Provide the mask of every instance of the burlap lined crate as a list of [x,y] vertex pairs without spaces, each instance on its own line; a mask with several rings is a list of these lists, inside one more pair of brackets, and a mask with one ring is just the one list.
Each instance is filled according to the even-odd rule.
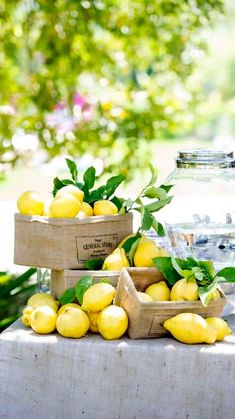
[[94,257],[106,257],[114,250],[122,239],[133,232],[133,217],[132,213],[127,213],[123,215],[105,216],[95,216],[82,219],[72,218],[54,218],[35,216],[30,216],[19,214],[15,214],[15,234],[14,257],[14,263],[25,266],[47,268],[56,270],[73,269],[84,269],[84,260]]
[[85,275],[89,275],[93,277],[95,283],[99,282],[103,278],[107,278],[110,283],[116,288],[119,279],[120,271],[102,271],[80,270],[68,270],[60,271],[52,270],[51,272],[50,291],[54,298],[58,299],[62,295],[64,291],[68,288],[74,287],[79,280]]
[[162,281],[163,275],[154,268],[130,268],[128,269],[122,269],[117,288],[114,303],[119,306],[123,307],[127,313],[129,318],[128,334],[131,339],[146,338],[153,338],[165,336],[168,332],[164,329],[163,324],[165,320],[180,313],[186,312],[195,313],[205,317],[220,317],[222,313],[226,300],[222,292],[220,299],[210,301],[207,307],[204,307],[199,300],[190,302],[182,301],[151,302],[147,303],[141,302],[138,297],[137,291],[144,291],[152,283]]

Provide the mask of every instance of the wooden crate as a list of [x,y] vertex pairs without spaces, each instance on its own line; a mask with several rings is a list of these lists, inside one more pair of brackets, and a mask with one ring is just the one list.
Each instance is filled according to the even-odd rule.
[[116,287],[119,279],[120,271],[102,271],[80,270],[67,270],[61,271],[51,270],[50,291],[54,298],[59,299],[59,298],[67,288],[74,287],[81,278],[86,275],[91,275],[93,278],[95,283],[100,281],[101,278],[107,278],[114,287]]
[[94,257],[106,257],[114,250],[122,239],[133,232],[133,213],[127,213],[123,215],[105,216],[93,216],[82,219],[74,218],[53,218],[38,216],[30,216],[19,214],[15,214],[15,234],[14,257],[14,263],[25,266],[47,268],[56,270],[75,269],[83,269],[85,260]]
[[187,312],[199,314],[203,317],[217,317],[221,316],[226,300],[222,292],[220,299],[210,301],[207,307],[203,306],[200,300],[190,302],[182,301],[151,302],[147,303],[139,301],[137,291],[145,291],[146,288],[153,283],[158,282],[164,279],[161,273],[154,268],[131,268],[127,269],[122,269],[118,284],[114,303],[119,306],[123,307],[127,313],[129,319],[128,334],[131,339],[146,338],[153,338],[165,336],[168,332],[163,326],[165,320],[180,313]]

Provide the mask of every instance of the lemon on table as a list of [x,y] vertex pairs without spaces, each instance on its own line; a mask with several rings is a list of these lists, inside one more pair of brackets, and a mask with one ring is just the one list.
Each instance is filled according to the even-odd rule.
[[30,306],[26,306],[23,310],[22,316],[21,319],[22,323],[26,326],[30,327],[31,325],[31,315],[34,309]]
[[102,215],[114,215],[118,213],[118,209],[114,203],[110,201],[106,200],[99,200],[94,203],[94,214],[95,216]]
[[81,309],[80,305],[79,305],[75,303],[68,303],[63,305],[62,305],[58,311],[57,315],[59,316],[61,314],[68,308],[74,307],[75,308]]
[[101,312],[91,312],[91,311],[87,313],[90,323],[90,324],[89,331],[90,329],[93,333],[97,333],[99,332],[97,322],[98,317],[100,313]]
[[84,194],[84,192],[74,185],[70,184],[72,185],[69,185],[65,186],[58,190],[55,196],[57,199],[65,194],[70,194],[77,198],[81,203],[83,202]]
[[221,341],[228,335],[232,334],[232,330],[229,327],[227,323],[227,322],[220,318],[216,317],[208,317],[210,318],[206,318],[206,322],[216,330],[216,341]]
[[107,283],[97,283],[88,288],[84,294],[83,298],[82,309],[86,311],[91,311],[95,312],[100,311],[104,308],[110,304],[111,304],[115,294],[115,288],[111,285]]
[[167,285],[165,281],[160,281],[160,282],[150,285],[145,291],[145,293],[152,297],[153,301],[169,301],[170,299],[170,290]]
[[43,305],[46,305],[50,307],[56,311],[57,313],[57,310],[58,312],[59,302],[54,299],[50,294],[44,293],[37,293],[32,296],[31,296],[27,302],[27,306],[29,306],[33,308],[33,309]]
[[126,332],[128,325],[128,317],[124,309],[122,307],[111,305],[102,310],[99,315],[97,321],[98,328],[101,335],[107,340],[118,339]]
[[153,267],[155,266],[152,260],[153,258],[158,257],[167,256],[168,254],[165,249],[158,247],[156,243],[152,240],[143,235],[139,241],[138,244],[136,251],[134,255],[134,266],[137,267]]
[[216,330],[208,324],[204,318],[197,314],[191,313],[181,313],[165,321],[163,325],[165,329],[169,331],[176,339],[183,343],[190,344],[202,343],[206,343],[210,344],[216,342]]
[[138,297],[141,302],[152,302],[154,301],[152,297],[146,293],[144,292],[137,291],[137,293]]
[[61,196],[54,199],[51,203],[49,209],[49,211],[52,217],[71,218],[76,217],[77,214],[81,207],[81,203],[74,195],[70,194],[65,194]]
[[22,194],[21,194],[17,201],[17,207],[19,211],[21,214],[30,215],[42,215],[44,210],[44,203],[39,194],[33,191],[26,191]]
[[64,312],[57,317],[56,328],[60,335],[70,338],[79,338],[83,336],[87,333],[90,324],[88,316],[85,312],[78,308],[72,307],[68,307]]
[[173,301],[195,301],[199,299],[198,290],[198,286],[195,279],[193,278],[188,280],[184,278],[178,280],[173,286],[171,290],[170,299]]
[[31,315],[30,319],[30,323],[32,328],[36,333],[43,334],[47,334],[52,332],[55,330],[56,326],[57,315],[55,311],[51,307],[44,305],[46,306],[40,306],[34,309]]
[[82,202],[81,207],[77,215],[78,218],[83,218],[93,216],[93,208],[86,202]]

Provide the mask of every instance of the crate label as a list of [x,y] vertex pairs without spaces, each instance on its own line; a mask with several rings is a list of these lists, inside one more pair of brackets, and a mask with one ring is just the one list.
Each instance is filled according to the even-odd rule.
[[105,257],[111,253],[118,245],[118,234],[106,234],[108,235],[86,236],[75,236],[76,243],[77,255],[77,259],[79,263],[84,263],[88,259],[94,257]]

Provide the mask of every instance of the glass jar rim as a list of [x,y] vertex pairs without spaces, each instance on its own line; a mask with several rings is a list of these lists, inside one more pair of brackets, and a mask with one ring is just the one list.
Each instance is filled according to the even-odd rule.
[[191,149],[187,150],[179,150],[176,159],[176,163],[177,167],[191,168],[204,167],[231,168],[235,168],[235,160],[233,155],[233,151],[228,151],[208,149]]

